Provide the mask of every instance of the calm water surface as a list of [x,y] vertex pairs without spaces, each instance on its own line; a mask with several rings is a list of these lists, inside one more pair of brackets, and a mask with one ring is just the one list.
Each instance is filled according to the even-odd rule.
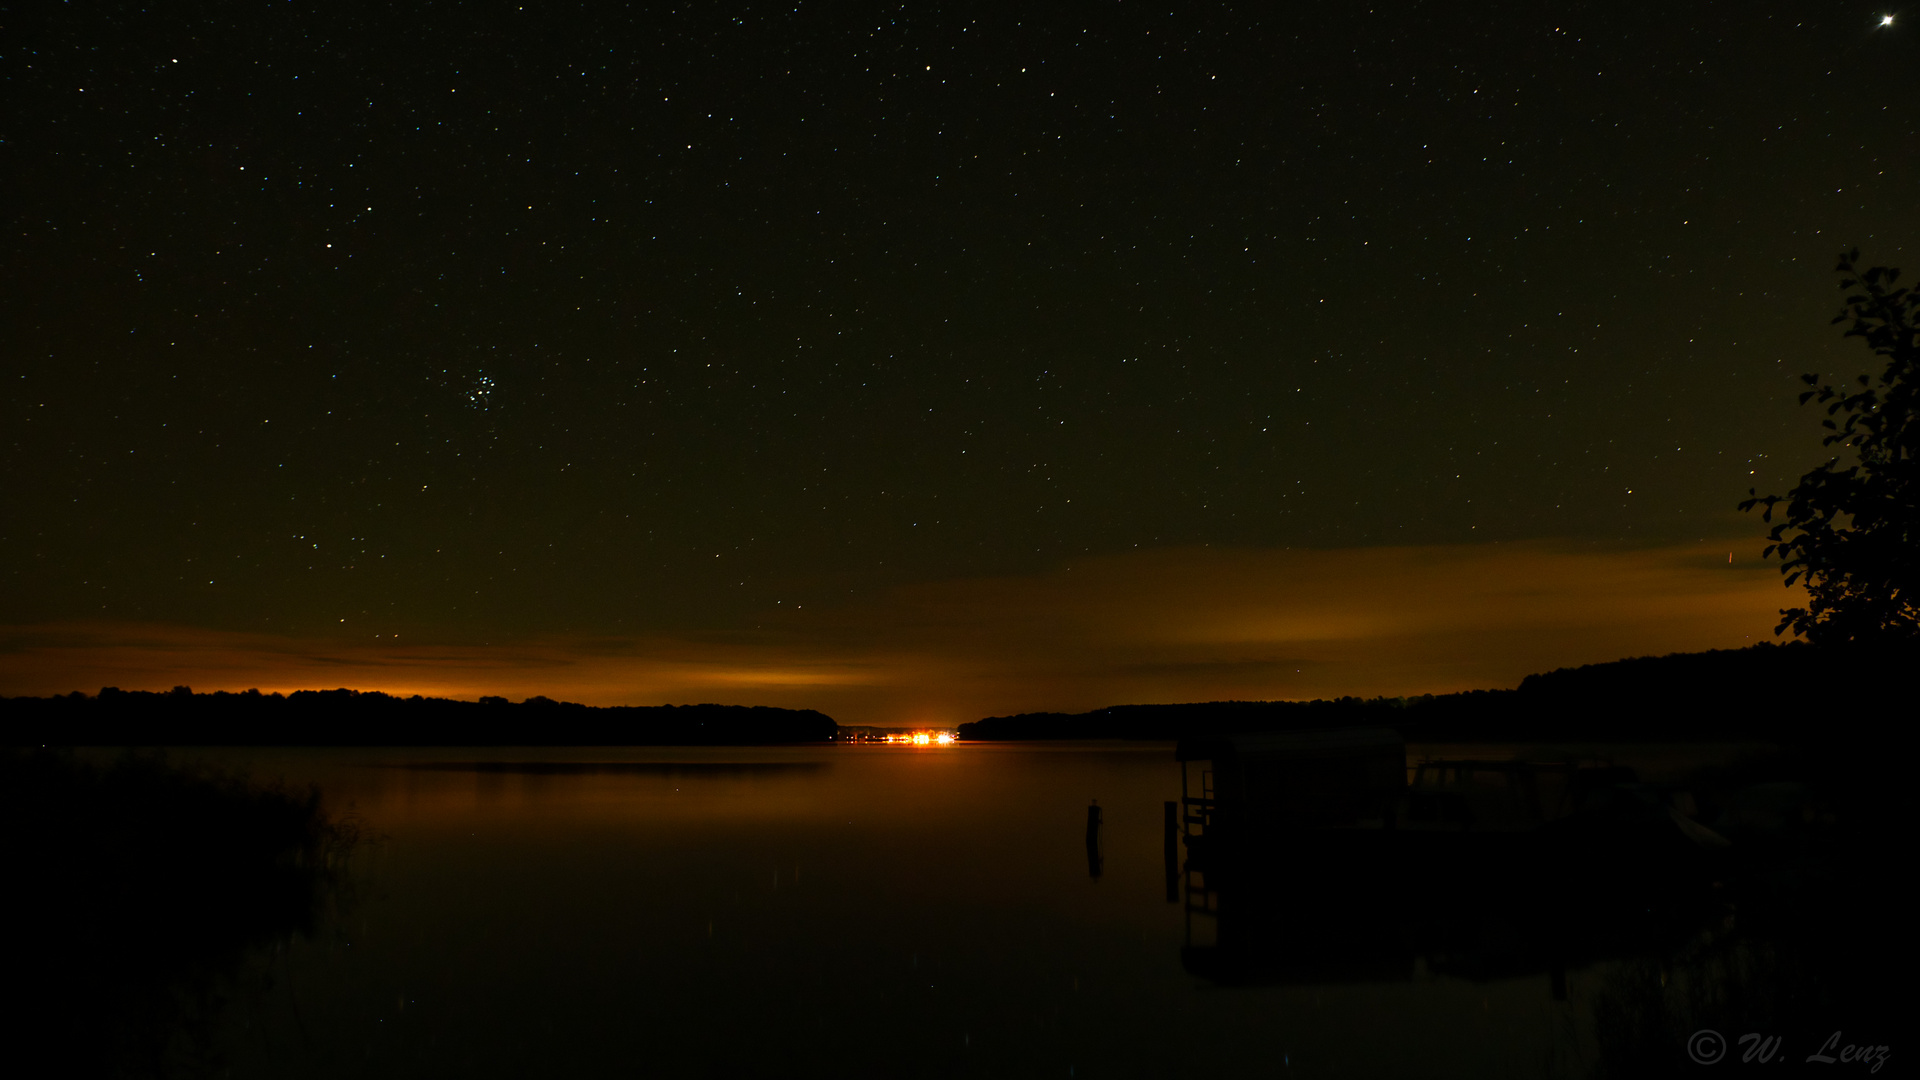
[[[1255,987],[1216,987],[1182,968],[1188,913],[1165,895],[1162,804],[1180,796],[1180,772],[1168,744],[931,747],[263,750],[174,752],[248,770],[256,779],[319,783],[334,809],[351,808],[380,838],[359,852],[352,890],[320,932],[264,958],[222,1014],[218,1039],[235,1076],[1284,1076],[1584,1076],[1593,1061],[1593,1001],[1609,976],[1605,963],[1568,972],[1565,1000],[1556,1000],[1546,974],[1477,981],[1435,975],[1421,962],[1406,981]],[[1732,749],[1667,749],[1634,762],[1653,775]],[[1084,840],[1087,805],[1103,807],[1102,873],[1092,877]]]

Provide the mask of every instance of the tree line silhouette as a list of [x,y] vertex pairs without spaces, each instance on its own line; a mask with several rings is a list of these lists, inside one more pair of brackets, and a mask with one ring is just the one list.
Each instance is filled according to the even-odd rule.
[[[962,740],[1107,739],[1173,740],[1258,731],[1384,726],[1398,729],[1409,739],[1437,741],[1515,741],[1747,739],[1792,740],[1807,735],[1806,716],[1829,715],[1821,731],[1829,735],[1858,726],[1871,731],[1906,705],[1905,673],[1920,669],[1920,641],[1910,640],[1818,646],[1803,642],[1629,659],[1529,675],[1515,688],[1404,697],[1118,705],[1076,714],[1042,712],[988,718],[959,726]],[[1850,704],[1844,716],[1833,713],[1835,694],[1844,694]]]
[[0,698],[0,741],[16,745],[716,745],[831,741],[838,728],[833,719],[817,711],[715,704],[594,707],[536,696],[516,704],[500,697],[483,697],[477,702],[346,689],[198,694],[183,686],[168,692],[124,691],[108,686],[95,696],[78,692],[47,698]]

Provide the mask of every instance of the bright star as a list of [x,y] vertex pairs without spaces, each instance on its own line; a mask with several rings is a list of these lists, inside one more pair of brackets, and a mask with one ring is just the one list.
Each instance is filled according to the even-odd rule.
[[1894,22],[1894,15],[1885,15],[1881,18],[1880,25],[1883,26],[1891,26]]

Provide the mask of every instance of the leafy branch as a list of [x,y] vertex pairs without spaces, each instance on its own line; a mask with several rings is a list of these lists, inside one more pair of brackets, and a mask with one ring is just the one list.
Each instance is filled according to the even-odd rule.
[[[1916,595],[1920,510],[1920,409],[1916,400],[1916,376],[1920,363],[1920,292],[1897,286],[1900,270],[1882,266],[1858,270],[1858,250],[1843,253],[1838,262],[1842,290],[1851,290],[1834,324],[1848,324],[1845,337],[1861,337],[1886,366],[1877,379],[1861,374],[1853,386],[1824,383],[1814,374],[1800,376],[1809,388],[1798,400],[1825,406],[1823,447],[1839,447],[1854,459],[1843,468],[1839,454],[1804,475],[1787,496],[1759,496],[1754,488],[1738,507],[1744,512],[1762,506],[1762,520],[1773,525],[1764,557],[1778,557],[1787,587],[1803,580],[1810,600],[1807,607],[1783,609],[1776,634],[1790,630],[1817,643],[1920,636],[1920,595]],[[1773,514],[1785,502],[1780,522]]]

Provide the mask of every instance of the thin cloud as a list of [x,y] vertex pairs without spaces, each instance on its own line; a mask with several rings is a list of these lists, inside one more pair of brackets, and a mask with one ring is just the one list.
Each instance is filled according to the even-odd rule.
[[955,723],[985,715],[1034,710],[1081,710],[1119,702],[1393,695],[1512,685],[1529,672],[1629,656],[1742,645],[1770,638],[1776,611],[1794,599],[1771,567],[1751,559],[1729,564],[1723,548],[1612,549],[1545,543],[1331,550],[1175,549],[1090,559],[1041,575],[947,581],[903,587],[874,602],[832,610],[782,612],[735,639],[617,638],[542,639],[481,646],[305,640],[162,625],[87,623],[11,627],[0,632],[0,688],[11,694],[41,694],[99,687],[291,690],[335,686],[458,697],[543,695],[598,704],[716,701],[820,708],[847,723]]

